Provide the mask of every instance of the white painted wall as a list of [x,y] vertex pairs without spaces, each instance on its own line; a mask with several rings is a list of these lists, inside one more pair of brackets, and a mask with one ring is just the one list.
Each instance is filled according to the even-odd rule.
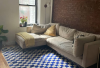
[[18,19],[19,21],[19,13],[18,8],[19,10],[18,0],[0,0],[0,25],[4,25],[4,29],[10,30],[8,31],[10,32],[6,34],[2,34],[2,35],[6,35],[8,38],[8,42],[5,43],[8,44],[8,45],[12,43],[13,45],[14,41],[15,33],[18,32],[18,28],[19,24],[18,21],[19,23]]
[[[45,9],[44,5],[47,3],[50,3],[51,5],[51,0],[38,0],[38,23],[41,24],[45,24]],[[46,8],[46,24],[49,23],[50,23],[50,15],[51,7],[52,6]]]
[[50,11],[51,9],[50,14],[50,23],[52,23],[52,14],[53,10],[52,12],[53,6],[53,0],[51,0],[51,4]]
[[[12,43],[12,46],[15,42],[15,34],[19,32],[20,32],[24,31],[22,32],[26,31],[26,27],[19,27],[19,0],[0,0],[0,25],[4,25],[4,29],[10,30],[9,31],[9,33],[5,34],[1,34],[7,36],[8,38],[8,42],[3,42],[3,44],[7,45],[11,45]],[[45,3],[49,3],[50,2],[51,4],[51,0],[38,0],[38,14],[37,19],[38,17],[37,21],[38,20],[37,22],[40,24],[44,24],[45,20],[45,10],[44,5]],[[50,21],[50,9],[51,11],[50,7],[46,9],[46,16],[47,14],[46,19],[47,23],[51,22]]]

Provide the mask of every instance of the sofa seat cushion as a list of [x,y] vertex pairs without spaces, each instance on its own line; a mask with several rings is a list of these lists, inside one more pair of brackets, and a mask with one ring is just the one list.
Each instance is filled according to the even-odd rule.
[[[33,47],[36,46],[46,45],[46,40],[40,37],[40,35],[32,33],[28,33],[33,36],[35,40],[35,45],[33,45]],[[17,37],[15,39],[17,43],[22,47],[20,48],[24,48],[22,49],[26,48],[25,44],[25,40],[20,36],[16,35],[15,37]]]
[[40,38],[46,39],[52,37],[52,36],[42,34],[41,36],[40,34]]
[[37,34],[33,33],[28,33],[31,35],[36,39],[39,39],[41,37]]
[[[36,34],[32,33],[28,33],[33,36],[35,40],[35,42],[38,42],[40,40],[41,42],[40,37],[40,36]],[[18,39],[22,41],[23,41],[24,44],[24,40],[21,36],[17,36]]]
[[59,36],[55,37],[52,37],[47,39],[47,43],[49,43],[62,50],[72,55],[73,55],[72,42],[72,41],[66,39]]

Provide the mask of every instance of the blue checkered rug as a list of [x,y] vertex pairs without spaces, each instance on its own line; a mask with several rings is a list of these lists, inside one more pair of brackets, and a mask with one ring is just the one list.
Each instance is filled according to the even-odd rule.
[[49,47],[48,46],[44,46],[37,48],[33,48],[24,50],[24,51],[18,46],[12,46],[14,47],[4,48],[3,47],[2,52],[5,58],[8,63],[8,65],[12,68],[82,68],[80,66],[75,64],[66,58],[62,56],[55,51]]

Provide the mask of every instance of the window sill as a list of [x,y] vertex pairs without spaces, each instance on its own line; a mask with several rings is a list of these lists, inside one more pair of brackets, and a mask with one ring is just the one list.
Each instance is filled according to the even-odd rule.
[[25,26],[28,27],[34,27],[32,26]]
[[18,26],[21,28],[33,27],[34,26]]
[[25,27],[18,27],[21,28],[27,28]]
[[33,24],[29,24],[26,26],[19,25],[19,27],[33,27]]
[[26,26],[18,26],[21,27],[28,27]]

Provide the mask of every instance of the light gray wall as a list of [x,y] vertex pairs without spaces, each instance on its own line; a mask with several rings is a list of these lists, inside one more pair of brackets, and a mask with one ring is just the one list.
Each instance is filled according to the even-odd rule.
[[[20,32],[24,31],[22,32],[26,31],[26,27],[19,27],[19,0],[0,0],[0,25],[4,25],[4,29],[5,29],[9,30],[9,33],[5,34],[1,34],[7,36],[8,37],[8,41],[7,42],[3,42],[3,44],[8,45],[13,45],[15,42],[15,34],[19,32]],[[44,24],[45,20],[45,11],[44,4],[47,3],[51,2],[51,0],[38,0],[38,23],[40,24]],[[47,23],[51,22],[50,21],[50,7],[46,9],[46,13],[47,11],[46,16],[47,14],[46,18],[47,16],[46,20],[47,18]]]

